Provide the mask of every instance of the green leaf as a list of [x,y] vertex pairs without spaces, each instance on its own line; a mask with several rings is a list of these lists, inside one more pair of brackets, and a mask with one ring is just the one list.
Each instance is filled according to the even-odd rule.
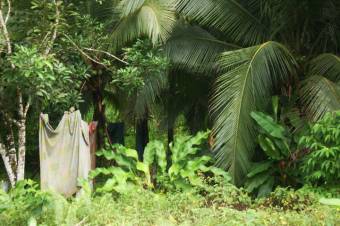
[[192,71],[199,72],[212,73],[216,71],[217,62],[220,55],[223,51],[235,49],[239,48],[238,46],[219,40],[207,31],[198,26],[182,25],[178,25],[172,35],[167,42],[165,48],[167,55],[171,61],[172,65],[178,68],[190,69]]
[[207,156],[200,156],[202,157],[197,157],[192,160],[189,160],[187,163],[186,168],[188,171],[192,171],[193,172],[198,170],[201,166],[206,164],[207,163],[211,160],[211,157]]
[[267,39],[265,34],[267,29],[257,17],[252,14],[250,10],[242,5],[239,1],[233,0],[177,0],[177,7],[181,14],[196,21],[204,27],[208,27],[213,30],[220,30],[223,34],[236,43],[241,43],[246,46],[258,44]]
[[336,198],[321,198],[319,201],[321,204],[333,206],[340,207],[340,199]]
[[325,77],[317,75],[314,75],[309,77],[302,82],[302,90],[300,98],[304,108],[306,111],[309,117],[316,121],[320,119],[328,112],[335,111],[340,109],[340,88],[339,84],[333,82]]
[[134,160],[138,160],[138,154],[136,150],[128,148],[126,148],[124,152],[124,154],[128,157],[130,157],[134,159]]
[[228,173],[224,170],[216,167],[209,167],[209,171],[210,171],[216,176],[223,176],[223,178],[224,178],[228,181],[232,180],[231,179],[231,178]]
[[284,133],[286,129],[274,121],[272,117],[261,112],[251,112],[251,116],[264,131],[270,135],[276,138],[283,139],[285,139]]
[[278,115],[279,111],[278,113],[279,105],[279,97],[277,96],[273,96],[272,99],[272,105],[274,116],[275,123],[276,122],[278,122]]
[[146,176],[147,175],[150,174],[149,166],[146,164],[142,162],[137,162],[136,166],[137,170],[144,172]]
[[264,197],[271,193],[273,190],[273,188],[275,181],[274,177],[270,177],[265,183],[260,186],[258,190],[257,197],[260,198]]
[[180,172],[181,168],[179,164],[175,163],[173,163],[170,167],[168,171],[168,172],[170,179],[172,179],[176,177],[176,174],[177,176]]
[[173,28],[176,20],[175,15],[175,10],[172,5],[174,5],[172,1],[142,1],[138,0],[138,4],[135,0],[123,0],[117,8],[118,11],[121,12],[121,19],[119,23],[115,28],[112,37],[116,48],[120,48],[127,42],[141,37],[145,35],[151,40],[153,44],[164,42],[168,39]]
[[265,152],[267,156],[273,159],[279,160],[282,159],[282,158],[279,151],[277,149],[274,144],[271,140],[270,138],[263,136],[265,135],[260,134],[258,137],[259,144],[264,152]]
[[144,163],[150,166],[152,165],[156,157],[157,164],[160,168],[163,174],[165,172],[167,163],[166,156],[166,152],[163,143],[160,141],[155,140],[148,143],[146,147],[144,152],[143,159]]
[[273,167],[273,161],[263,161],[265,162],[255,163],[254,162],[253,166],[250,171],[247,175],[248,178],[252,177],[258,174],[268,170],[272,165]]
[[153,187],[151,179],[151,177],[149,165],[146,164],[141,162],[137,162],[136,168],[140,171],[142,171],[143,172],[145,176],[147,181],[147,185],[150,187]]
[[248,179],[247,180],[245,184],[245,187],[248,192],[251,192],[258,188],[268,180],[271,176],[271,172],[264,172]]

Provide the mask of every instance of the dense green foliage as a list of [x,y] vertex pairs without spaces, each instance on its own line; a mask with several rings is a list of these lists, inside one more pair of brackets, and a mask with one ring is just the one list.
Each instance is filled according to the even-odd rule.
[[340,161],[339,163],[340,155],[340,112],[335,112],[333,113],[327,113],[323,118],[312,126],[310,133],[302,137],[301,138],[299,143],[301,147],[306,149],[304,150],[308,153],[304,159],[302,165],[302,171],[305,175],[306,181],[316,184],[337,184],[340,177]]
[[36,183],[30,181],[22,181],[16,188],[7,194],[0,191],[0,220],[3,225],[25,225],[29,223],[33,225],[75,225],[79,224],[92,225],[200,225],[216,225],[220,224],[237,225],[264,225],[268,224],[287,225],[339,225],[339,211],[334,207],[318,203],[316,196],[312,193],[280,189],[271,194],[269,198],[258,201],[253,201],[242,191],[230,184],[226,186],[225,183],[206,187],[203,194],[201,188],[198,192],[182,193],[177,192],[169,193],[155,193],[148,190],[141,189],[125,195],[113,196],[108,193],[98,196],[94,196],[86,192],[75,198],[68,200],[57,194],[38,191]]
[[[340,137],[340,3],[334,0],[85,0],[0,0],[0,124],[0,225],[184,225],[339,225]],[[40,191],[38,184],[25,178],[39,179],[38,123],[40,113],[49,113],[51,124],[56,125],[61,115],[73,106],[80,110],[86,121],[97,121],[97,144],[99,149],[97,167],[89,176],[95,181],[92,192],[87,179],[79,180],[83,187],[82,193],[68,200],[52,192]],[[113,144],[109,129],[113,122],[121,122],[124,128],[125,145]]]

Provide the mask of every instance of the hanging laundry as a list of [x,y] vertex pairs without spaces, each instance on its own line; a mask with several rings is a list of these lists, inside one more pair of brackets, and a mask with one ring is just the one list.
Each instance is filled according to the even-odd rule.
[[89,172],[91,169],[90,148],[89,129],[88,125],[81,117],[80,111],[73,112],[65,112],[63,117],[56,129],[53,129],[49,123],[48,114],[41,114],[40,118],[39,139],[40,168],[41,182],[41,190],[53,190],[66,196],[67,197],[71,196],[78,191],[78,179],[87,179]]

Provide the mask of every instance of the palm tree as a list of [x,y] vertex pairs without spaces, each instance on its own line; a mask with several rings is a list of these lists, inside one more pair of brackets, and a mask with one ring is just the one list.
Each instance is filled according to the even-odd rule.
[[[179,13],[187,18],[191,23],[199,26],[201,35],[196,35],[190,45],[184,46],[179,44],[183,39],[179,38],[172,40],[175,59],[181,59],[181,65],[219,74],[215,86],[215,90],[211,100],[211,110],[214,121],[213,132],[215,139],[215,151],[218,165],[229,170],[236,184],[240,184],[248,170],[251,162],[255,138],[254,123],[251,119],[249,113],[255,110],[263,110],[271,95],[275,93],[287,93],[299,96],[297,106],[311,119],[316,120],[323,116],[325,112],[340,109],[340,58],[335,55],[339,53],[340,37],[340,4],[334,0],[296,1],[265,0],[255,1],[231,0],[179,0],[177,6]],[[181,34],[185,41],[191,35]],[[203,40],[206,44],[199,45]],[[199,67],[203,64],[209,67]]]
[[[170,2],[172,1],[135,0],[122,0],[117,6],[115,10],[115,15],[119,18],[119,22],[114,26],[112,36],[114,45],[112,46],[117,50],[134,41],[138,38],[148,38],[154,46],[163,44],[169,37],[175,24],[175,5]],[[132,105],[133,114],[136,121],[136,147],[141,156],[144,149],[149,139],[148,136],[148,120],[151,108],[155,103],[157,97],[165,87],[165,83],[166,77],[162,76],[144,76],[145,81],[145,85],[136,92],[134,101],[131,101]]]
[[216,76],[215,89],[211,98],[210,112],[214,121],[213,130],[215,141],[214,149],[218,166],[228,169],[236,184],[241,184],[249,168],[255,144],[255,136],[254,123],[251,119],[249,113],[255,110],[263,110],[273,94],[297,95],[299,100],[295,103],[299,108],[302,114],[313,120],[319,119],[325,112],[339,109],[340,105],[339,91],[340,75],[340,61],[338,56],[340,41],[340,3],[334,0],[303,0],[299,1],[287,0],[177,0],[175,9],[172,1],[152,0],[122,0],[118,9],[121,16],[121,22],[116,28],[113,36],[117,47],[140,36],[147,36],[155,43],[164,43],[168,55],[175,67],[197,73]]

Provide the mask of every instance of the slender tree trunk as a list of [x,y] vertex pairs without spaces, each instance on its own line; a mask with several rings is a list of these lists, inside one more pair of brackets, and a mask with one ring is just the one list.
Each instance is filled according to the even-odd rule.
[[25,171],[25,165],[26,147],[26,124],[25,126],[26,121],[27,120],[23,119],[20,121],[20,125],[18,133],[18,162],[17,177],[17,181],[22,180],[24,179]]
[[16,175],[17,165],[17,156],[15,146],[14,136],[12,124],[9,122],[5,120],[4,123],[7,129],[8,129],[6,137],[7,144],[8,146],[7,151],[8,149],[8,154],[9,162],[11,166],[12,170],[14,173],[14,175]]
[[26,117],[30,106],[30,102],[29,99],[26,105],[24,105],[23,100],[23,95],[20,89],[18,89],[17,92],[19,107],[18,105],[19,110],[18,115],[19,115],[18,128],[18,156],[17,177],[17,181],[23,180],[25,175],[25,167],[26,147]]
[[0,153],[2,157],[5,167],[7,174],[8,175],[11,186],[14,187],[16,182],[16,177],[15,172],[14,172],[10,163],[10,158],[6,155],[7,152],[4,145],[0,144]]
[[144,150],[146,146],[149,141],[148,121],[148,114],[146,114],[146,115],[143,119],[137,120],[136,125],[136,149],[138,153],[140,161],[141,160],[143,159]]
[[168,119],[167,132],[167,147],[166,152],[167,166],[169,167],[171,164],[171,153],[170,144],[173,142],[174,138],[174,130],[173,125],[174,127],[173,123],[171,123]]
[[100,89],[96,89],[98,90],[93,91],[93,96],[94,110],[93,121],[94,121],[98,122],[97,127],[97,147],[100,149],[104,143],[105,131],[105,122],[106,124],[105,115],[105,108],[103,95]]

